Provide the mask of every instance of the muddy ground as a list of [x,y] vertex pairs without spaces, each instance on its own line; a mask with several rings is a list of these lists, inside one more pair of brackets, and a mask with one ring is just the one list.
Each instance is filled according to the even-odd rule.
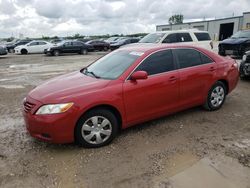
[[[22,100],[30,90],[47,79],[79,69],[104,54],[93,53],[85,56],[77,55],[70,55],[55,57],[49,57],[42,55],[10,55],[0,58],[0,187],[85,187],[89,188],[124,187],[160,187],[170,188],[175,187],[178,177],[187,169],[197,171],[195,167],[201,163],[213,168],[217,174],[231,183],[235,187],[250,188],[250,81],[240,81],[237,87],[228,97],[222,109],[214,112],[208,112],[198,107],[142,124],[122,131],[115,141],[108,146],[97,149],[85,149],[73,144],[61,145],[56,145],[40,142],[30,137],[26,132],[21,112]],[[196,174],[192,179],[197,183],[204,181]],[[217,178],[211,176],[212,180]]]

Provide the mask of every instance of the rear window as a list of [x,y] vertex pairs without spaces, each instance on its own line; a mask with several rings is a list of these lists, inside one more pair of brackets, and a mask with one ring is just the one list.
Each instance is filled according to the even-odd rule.
[[198,41],[204,41],[211,40],[211,39],[208,33],[194,33]]

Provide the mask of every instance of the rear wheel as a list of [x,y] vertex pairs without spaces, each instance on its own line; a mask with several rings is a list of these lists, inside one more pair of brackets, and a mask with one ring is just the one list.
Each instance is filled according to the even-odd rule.
[[53,53],[54,56],[59,56],[60,55],[60,51],[59,50],[55,50]]
[[88,52],[87,49],[81,49],[81,54],[83,55],[87,55]]
[[226,98],[226,87],[224,83],[220,81],[219,81],[215,83],[209,91],[206,102],[205,101],[204,108],[207,110],[212,111],[220,109],[224,103],[224,102]]
[[21,54],[25,55],[29,53],[28,52],[26,49],[22,49],[21,52]]
[[81,117],[76,126],[75,133],[75,137],[78,144],[84,147],[100,147],[108,144],[114,139],[117,134],[118,130],[118,123],[117,119],[113,113],[108,110],[100,108],[101,109],[95,109],[88,112],[84,115]]
[[106,46],[104,46],[103,50],[106,51],[108,51],[108,47]]

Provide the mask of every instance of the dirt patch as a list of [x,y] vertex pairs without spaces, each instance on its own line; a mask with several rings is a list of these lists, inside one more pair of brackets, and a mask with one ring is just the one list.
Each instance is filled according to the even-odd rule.
[[[249,144],[248,140],[250,136],[250,102],[249,97],[250,81],[240,81],[235,91],[228,96],[223,108],[215,112],[207,112],[198,107],[142,124],[125,130],[108,146],[97,149],[84,149],[73,144],[65,145],[56,145],[44,143],[31,138],[26,131],[22,117],[21,110],[22,100],[31,89],[45,80],[64,73],[78,70],[101,56],[103,54],[92,54],[85,56],[76,55],[70,56],[48,57],[40,55],[18,56],[8,56],[0,61],[0,85],[9,87],[1,87],[0,102],[0,187],[88,187],[92,188],[99,187],[144,187],[170,187],[168,179],[190,167],[204,157],[209,158],[212,162],[224,159],[217,156],[228,156],[233,159],[237,159],[237,163],[249,170]],[[240,175],[250,173],[246,170],[239,170],[238,175],[241,180],[247,182],[248,178]],[[229,165],[227,162],[228,171],[232,170]]]

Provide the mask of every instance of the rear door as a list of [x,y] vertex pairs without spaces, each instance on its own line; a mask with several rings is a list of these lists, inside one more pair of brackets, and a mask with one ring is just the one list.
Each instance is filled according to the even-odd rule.
[[64,53],[71,53],[75,50],[74,49],[72,42],[65,42],[63,46],[62,51]]
[[151,55],[142,62],[134,71],[146,71],[148,74],[148,78],[144,80],[133,81],[129,79],[125,82],[123,86],[124,96],[124,102],[128,124],[139,122],[144,119],[150,119],[159,116],[177,108],[179,100],[179,74],[174,62],[172,52],[171,50],[165,50],[156,52]]
[[180,104],[185,108],[191,106],[202,104],[204,102],[208,92],[215,80],[217,66],[215,62],[209,57],[201,52],[197,51],[196,49],[188,48],[183,48],[181,49],[174,49],[173,52],[177,60],[180,76]]

